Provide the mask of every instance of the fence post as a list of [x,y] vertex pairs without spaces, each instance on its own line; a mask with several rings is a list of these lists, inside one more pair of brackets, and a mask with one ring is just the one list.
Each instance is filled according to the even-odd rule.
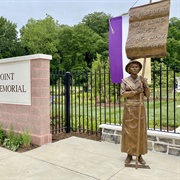
[[65,115],[66,129],[66,133],[69,133],[70,131],[70,72],[66,72],[65,81]]

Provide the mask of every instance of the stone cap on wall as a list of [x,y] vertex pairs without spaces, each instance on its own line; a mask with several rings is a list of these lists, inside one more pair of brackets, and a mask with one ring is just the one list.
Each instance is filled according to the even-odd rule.
[[42,54],[32,54],[34,55],[19,56],[10,58],[0,59],[0,63],[6,63],[11,62],[24,61],[28,60],[41,59],[48,60],[52,60],[52,55]]
[[[170,138],[179,140],[180,139],[180,135],[179,133],[167,132],[157,131],[151,130],[147,130],[147,135],[149,135],[159,137]],[[108,129],[122,131],[122,126],[120,125],[115,125],[101,124],[99,127],[103,129]]]

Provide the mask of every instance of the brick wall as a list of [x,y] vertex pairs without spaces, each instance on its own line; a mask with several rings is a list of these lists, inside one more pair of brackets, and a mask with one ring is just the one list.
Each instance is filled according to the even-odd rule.
[[[12,62],[15,64],[15,68],[19,69],[18,68],[17,62],[30,61],[29,66],[30,64],[30,83],[31,105],[18,104],[4,103],[0,103],[0,126],[8,132],[10,127],[12,126],[15,133],[21,134],[24,130],[28,130],[31,135],[31,142],[40,146],[44,144],[51,143],[52,141],[52,135],[50,132],[50,60],[52,59],[52,55],[36,54],[34,55],[22,56],[13,58],[1,59],[0,66],[8,62]],[[26,73],[21,76],[26,76]]]

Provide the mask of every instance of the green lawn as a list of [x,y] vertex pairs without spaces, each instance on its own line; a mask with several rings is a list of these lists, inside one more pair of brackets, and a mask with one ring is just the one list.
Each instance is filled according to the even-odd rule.
[[[95,99],[88,93],[83,94],[78,92],[75,94],[71,95],[71,103],[70,107],[71,119],[71,127],[77,126],[79,128],[83,128],[87,129],[92,128],[96,131],[99,125],[104,123],[115,124],[121,124],[123,112],[123,107],[119,107],[117,104],[114,108],[114,102],[103,104],[105,103],[95,105]],[[160,102],[158,95],[156,93],[156,99],[155,104],[152,98],[149,102],[149,106],[145,103],[147,111],[147,121],[149,128],[160,128],[160,125],[165,127],[167,126],[172,127],[176,127],[180,126],[180,107],[176,107],[180,104],[180,93],[176,95],[176,99],[175,104],[172,97],[172,93],[170,93],[168,102],[165,98]],[[64,95],[54,99],[57,104],[51,106],[51,117],[55,116],[57,121],[63,121],[65,116],[64,111],[65,106],[64,105],[65,99]],[[59,106],[59,101],[61,102]],[[163,95],[166,93],[162,93]],[[92,97],[92,102],[91,100]]]

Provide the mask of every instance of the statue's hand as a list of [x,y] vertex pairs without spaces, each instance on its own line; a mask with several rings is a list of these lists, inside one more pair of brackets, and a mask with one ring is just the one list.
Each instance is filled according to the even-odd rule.
[[144,92],[144,88],[139,88],[136,92],[136,94],[139,94]]
[[140,78],[140,79],[144,88],[148,87],[147,79],[142,77],[141,75]]

